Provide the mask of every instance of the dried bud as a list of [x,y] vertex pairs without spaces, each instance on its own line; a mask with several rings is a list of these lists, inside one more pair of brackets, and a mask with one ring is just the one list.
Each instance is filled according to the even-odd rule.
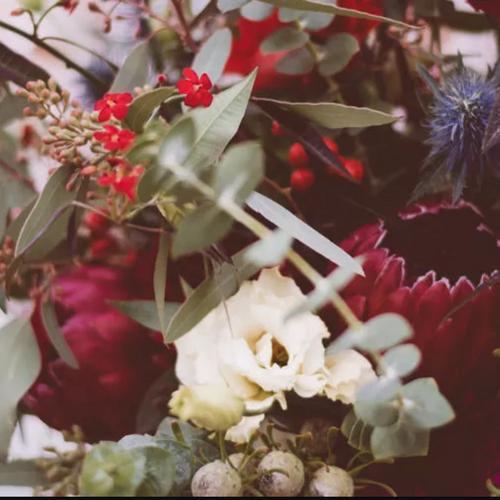
[[191,489],[193,497],[243,497],[243,488],[241,479],[238,473],[228,464],[218,460],[208,464],[199,469],[193,478],[191,485]]
[[[273,451],[264,457],[258,467],[258,472],[263,474],[259,481],[259,490],[267,497],[295,497],[300,495],[305,483],[305,472],[303,463],[299,458],[291,453],[277,451]],[[266,473],[266,471],[275,470],[279,468],[282,472],[277,471]]]

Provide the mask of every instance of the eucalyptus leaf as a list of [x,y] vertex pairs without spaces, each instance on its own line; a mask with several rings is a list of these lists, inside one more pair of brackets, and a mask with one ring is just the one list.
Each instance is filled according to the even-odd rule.
[[331,4],[310,0],[262,0],[265,2],[280,7],[285,7],[293,9],[311,12],[318,12],[328,14],[337,14],[357,18],[374,20],[389,23],[397,26],[414,29],[415,27],[398,21],[380,16],[369,14],[361,11],[339,7]]
[[246,4],[251,0],[217,0],[217,6],[219,10],[223,13],[238,9]]
[[359,419],[373,427],[387,427],[396,423],[399,417],[399,410],[395,403],[385,402],[371,402],[369,403],[361,401],[356,401],[355,408],[355,413]]
[[274,10],[274,6],[257,0],[253,0],[243,5],[240,12],[243,17],[249,20],[259,22],[257,21],[262,21],[270,17]]
[[78,363],[71,349],[68,344],[60,327],[52,300],[50,300],[41,304],[41,314],[43,323],[48,336],[61,359],[65,361],[70,366],[75,369],[79,368]]
[[200,77],[204,72],[208,75],[212,83],[216,84],[222,75],[231,51],[232,43],[232,34],[229,28],[226,28],[215,31],[212,35],[203,45],[195,57],[192,64],[192,68]]
[[363,329],[358,336],[357,345],[365,350],[375,352],[386,350],[411,338],[413,334],[412,328],[408,321],[400,315],[393,313],[386,313],[373,318],[364,324]]
[[217,167],[214,188],[215,193],[218,199],[227,197],[241,206],[251,194],[260,184],[264,177],[265,163],[265,159],[264,152],[260,143],[253,141],[239,144],[229,148]]
[[303,31],[301,31],[295,27],[284,27],[270,34],[262,43],[260,47],[261,51],[265,54],[269,54],[292,50],[303,47],[309,41],[309,35]]
[[225,263],[220,266],[220,268],[214,271],[214,275],[207,277],[200,286],[198,286],[182,305],[173,318],[167,329],[165,340],[167,342],[174,342],[188,332],[201,321],[224,300],[229,298],[237,292],[242,281],[251,278],[260,268],[250,263],[245,263],[244,258],[245,249],[233,257],[233,264]]
[[[156,301],[111,301],[111,305],[119,310],[146,328],[156,331],[161,331],[161,326],[158,317]],[[164,308],[164,320],[166,325],[171,320],[174,314],[178,311],[181,306],[179,303],[166,302]]]
[[294,50],[283,56],[276,64],[275,68],[278,73],[295,76],[306,75],[312,72],[315,64],[313,57],[307,48],[301,46],[301,48]]
[[343,422],[341,427],[341,431],[348,440],[348,444],[353,448],[363,451],[370,451],[370,440],[373,428],[358,418],[353,410],[348,413]]
[[172,87],[162,87],[146,93],[134,99],[129,108],[125,123],[131,130],[138,134],[142,131],[144,126],[158,107],[175,93],[176,89]]
[[216,243],[228,233],[233,224],[233,219],[225,212],[221,210],[216,206],[207,203],[200,206],[186,217],[181,220],[174,238],[173,247],[173,254],[175,258],[190,253],[200,251],[209,246]]
[[420,429],[431,429],[441,427],[451,422],[455,419],[455,412],[447,400],[440,392],[435,380],[431,378],[424,378],[410,382],[403,388],[402,393],[405,402],[404,411],[413,424]]
[[386,367],[386,370],[395,375],[402,378],[409,375],[418,368],[422,358],[422,354],[418,347],[412,344],[408,344],[395,347],[389,350],[383,357],[383,361]]
[[330,26],[335,16],[334,14],[329,14],[313,12],[309,12],[302,16],[302,22],[304,27],[307,31],[312,32],[319,31]]
[[430,435],[430,431],[418,429],[401,418],[398,422],[388,427],[378,427],[374,429],[371,438],[371,448],[375,459],[382,460],[392,458],[418,457],[427,455],[429,447]]
[[109,93],[132,93],[135,87],[142,87],[149,82],[150,62],[150,41],[148,40],[138,44],[130,53],[121,67],[110,89]]
[[66,232],[70,216],[69,210],[62,211],[70,207],[71,202],[75,200],[78,194],[78,189],[67,190],[66,186],[73,173],[74,169],[72,165],[60,166],[50,177],[44,189],[25,222],[18,239],[15,252],[16,257],[27,251],[27,259],[41,259],[62,240]]
[[285,258],[293,242],[293,237],[281,229],[277,229],[265,238],[260,240],[248,248],[244,255],[244,260],[259,267],[274,266],[279,265]]
[[259,193],[255,192],[247,199],[246,205],[254,211],[260,214],[265,218],[319,254],[347,271],[364,276],[364,272],[358,261],[354,259],[342,249],[329,240],[283,207],[269,198]]
[[278,10],[278,18],[281,22],[286,23],[298,20],[304,15],[304,11],[297,10],[286,7],[280,7]]
[[320,74],[324,76],[329,76],[337,74],[345,68],[355,54],[360,51],[359,43],[355,37],[347,33],[339,33],[329,38],[325,44],[323,57],[320,62],[318,68]]
[[9,322],[0,329],[0,461],[4,460],[7,456],[11,437],[16,423],[16,410],[19,402],[37,378],[41,369],[41,357],[38,345],[30,321],[30,317],[22,317]]

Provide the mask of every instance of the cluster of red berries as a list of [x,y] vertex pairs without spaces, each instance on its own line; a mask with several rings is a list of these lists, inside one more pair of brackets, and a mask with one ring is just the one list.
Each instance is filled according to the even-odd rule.
[[[291,188],[298,191],[305,191],[311,188],[316,180],[314,172],[310,168],[310,158],[301,143],[294,143],[291,147],[288,154],[288,161],[295,171],[291,175],[290,182]],[[364,176],[364,168],[362,163],[358,160],[354,158],[347,158],[339,156],[343,165],[349,173],[357,182],[361,182]],[[332,139],[324,136],[323,140],[326,146],[337,155],[339,151],[337,143]],[[279,136],[283,135],[282,129],[277,122],[273,122],[272,129],[273,135]],[[329,174],[343,177],[347,177],[334,167],[330,166],[328,170]]]

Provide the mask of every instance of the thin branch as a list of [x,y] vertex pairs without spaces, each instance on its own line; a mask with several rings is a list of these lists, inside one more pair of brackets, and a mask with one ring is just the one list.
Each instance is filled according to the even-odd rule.
[[184,13],[182,6],[182,0],[172,0],[172,4],[176,13],[183,32],[182,36],[184,40],[193,53],[198,53],[198,47],[192,38],[190,28]]

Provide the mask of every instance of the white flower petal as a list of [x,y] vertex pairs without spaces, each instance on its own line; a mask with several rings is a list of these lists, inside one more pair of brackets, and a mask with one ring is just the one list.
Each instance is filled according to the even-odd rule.
[[235,426],[228,430],[225,436],[227,440],[240,444],[248,442],[251,437],[259,428],[261,423],[264,420],[265,414],[251,417],[245,417],[241,420],[239,424]]

